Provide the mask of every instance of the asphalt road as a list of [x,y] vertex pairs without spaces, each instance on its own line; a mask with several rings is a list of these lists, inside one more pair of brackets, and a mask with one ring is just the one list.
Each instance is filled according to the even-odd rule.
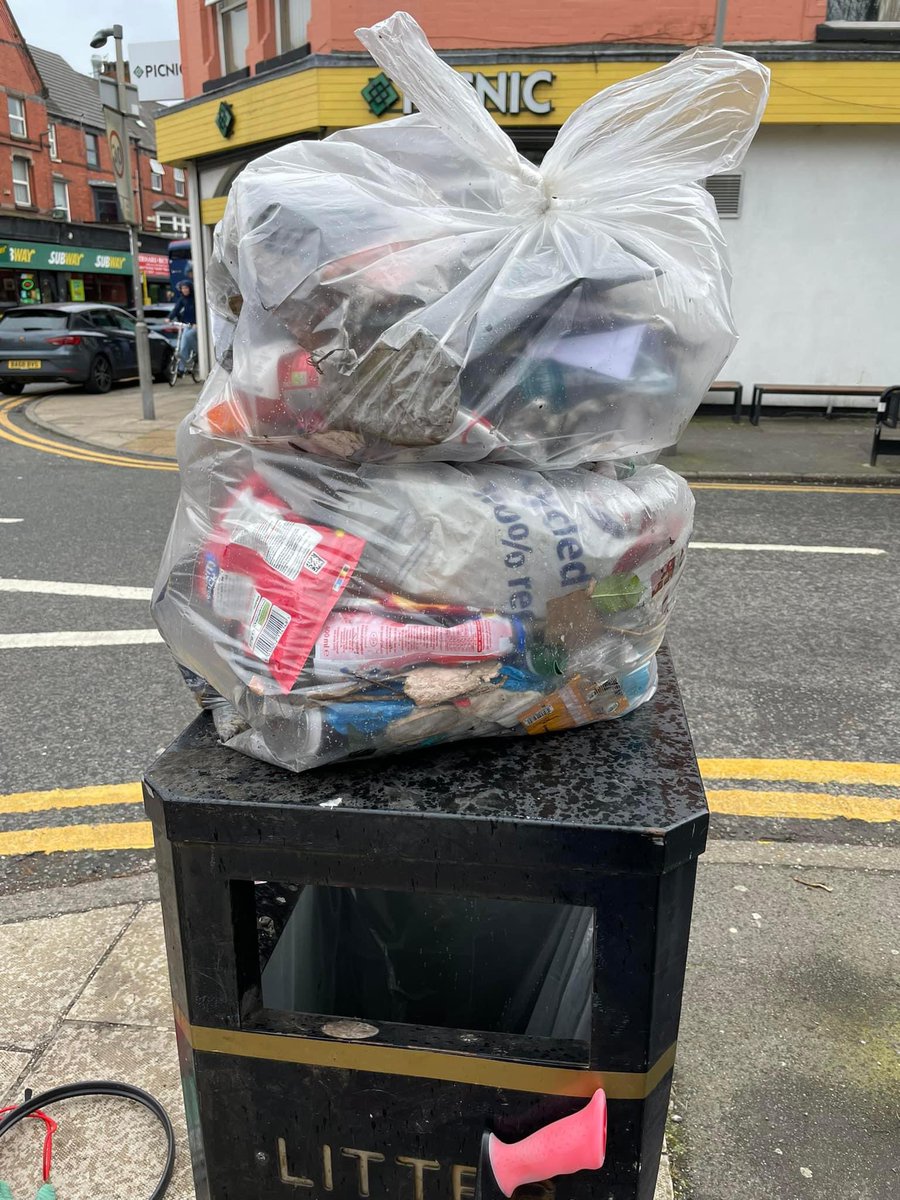
[[[743,815],[714,814],[710,852],[702,859],[675,1092],[677,1124],[670,1129],[677,1188],[692,1200],[780,1200],[840,1196],[878,1200],[897,1193],[894,1142],[900,1079],[896,1012],[898,945],[897,826],[878,817],[878,806],[900,798],[900,774],[876,767],[897,759],[897,495],[819,490],[735,490],[698,487],[695,540],[714,547],[693,550],[669,635],[699,755],[720,763],[714,789],[742,789]],[[142,821],[135,803],[65,808],[20,794],[131,782],[196,711],[163,645],[66,648],[0,648],[0,847],[5,833]],[[176,474],[67,459],[0,441],[0,578],[151,587],[177,496]],[[0,634],[149,628],[146,601],[0,592]],[[0,855],[0,907],[5,893],[153,869],[150,852],[143,849]],[[810,801],[845,802],[867,819],[812,819]],[[725,542],[875,551],[862,554],[714,548]],[[754,773],[754,760],[805,760],[808,778],[794,766]]]
[[[892,761],[896,756],[898,706],[891,621],[897,598],[896,548],[892,537],[900,495],[817,491],[698,489],[694,540],[700,543],[761,543],[880,550],[882,554],[823,554],[693,549],[669,635],[698,752],[712,758]],[[0,794],[112,784],[138,779],[142,769],[195,713],[193,703],[162,645],[2,649],[3,681],[0,714]],[[0,441],[0,577],[151,587],[177,497],[177,474],[76,461]],[[132,629],[152,626],[144,601],[0,592],[0,633]],[[862,822],[720,816],[713,822],[716,836],[768,836],[879,843],[896,827]],[[132,868],[145,852],[109,852],[7,859],[6,889]],[[52,814],[55,824],[138,819],[135,810],[80,810]],[[0,831],[48,823],[46,813],[0,814]],[[830,784],[832,793],[860,791],[850,785]]]

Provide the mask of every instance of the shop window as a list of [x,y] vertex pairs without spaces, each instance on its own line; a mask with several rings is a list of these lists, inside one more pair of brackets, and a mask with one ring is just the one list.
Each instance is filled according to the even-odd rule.
[[223,74],[229,74],[243,69],[246,65],[246,57],[249,44],[249,29],[248,6],[246,0],[220,0],[218,7],[222,64]]
[[278,0],[278,53],[282,54],[305,45],[308,41],[307,28],[310,17],[310,0]]
[[50,158],[55,161],[59,161],[56,124],[52,123],[48,123],[48,142]]
[[95,219],[102,223],[119,223],[120,219],[118,201],[115,187],[96,187],[93,189],[95,212]]
[[174,170],[174,178],[175,196],[182,198],[186,195],[186,175],[184,170],[176,167]]
[[8,94],[8,110],[11,136],[17,138],[27,138],[26,112],[24,100]]
[[97,135],[86,131],[85,135],[86,160],[88,166],[95,167],[100,167],[99,147],[99,143]]
[[63,211],[67,221],[70,217],[68,189],[66,180],[54,179],[53,184],[53,191],[54,209]]
[[29,160],[23,157],[14,156],[12,160],[12,174],[15,205],[22,207],[30,207],[32,203],[31,194],[30,165]]

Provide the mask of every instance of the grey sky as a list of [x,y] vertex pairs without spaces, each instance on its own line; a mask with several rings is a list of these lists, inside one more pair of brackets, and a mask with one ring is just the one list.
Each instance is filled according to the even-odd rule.
[[[126,56],[129,42],[160,41],[178,38],[176,0],[89,0],[9,0],[12,11],[26,41],[39,47],[60,54],[76,69],[87,74],[91,69],[90,39],[98,29],[118,23],[123,26]],[[111,42],[108,47],[112,56],[114,52]]]

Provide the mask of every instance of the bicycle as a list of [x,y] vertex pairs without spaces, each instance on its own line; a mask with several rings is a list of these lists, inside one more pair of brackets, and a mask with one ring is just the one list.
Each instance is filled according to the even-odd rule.
[[[178,363],[182,356],[181,351],[185,331],[191,328],[189,324],[178,323],[178,339],[175,347],[169,358],[166,370],[167,379],[170,387],[174,387],[179,376]],[[184,360],[184,369],[181,374],[190,375],[195,383],[200,383],[199,364],[196,346],[193,346]]]

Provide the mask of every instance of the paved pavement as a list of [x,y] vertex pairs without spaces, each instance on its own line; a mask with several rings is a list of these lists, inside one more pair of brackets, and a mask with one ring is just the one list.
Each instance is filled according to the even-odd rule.
[[[701,864],[671,1127],[675,1185],[692,1200],[795,1199],[842,1196],[881,1200],[896,1193],[897,1016],[890,972],[898,963],[897,818],[900,814],[895,647],[884,634],[896,583],[896,490],[759,487],[698,483],[695,543],[670,639],[714,811],[712,846]],[[24,641],[42,632],[135,630],[150,625],[145,601],[177,495],[177,474],[146,457],[80,449],[3,408],[0,418],[0,637],[4,684],[0,696],[0,1097],[93,1073],[144,1083],[180,1114],[151,858],[135,782],[144,766],[193,714],[193,705],[161,644],[46,647]],[[110,1195],[144,1194],[157,1140],[138,1115],[119,1125]],[[58,1151],[60,1196],[81,1200],[96,1194],[85,1181],[111,1162],[69,1118]],[[1,1157],[20,1197],[34,1191],[35,1136],[22,1130]],[[42,581],[74,584],[74,595],[40,589]],[[71,1174],[81,1151],[93,1157],[79,1180]],[[191,1196],[183,1167],[172,1197]],[[118,595],[92,595],[91,589],[140,589]]]
[[663,454],[662,461],[673,470],[691,479],[801,480],[820,483],[841,482],[865,485],[900,483],[900,457],[879,457],[875,467],[868,466],[874,427],[874,415],[844,416],[828,419],[820,413],[797,416],[768,415],[764,412],[759,425],[753,427],[746,418],[737,424],[724,414],[700,414],[693,419],[676,447]]
[[179,381],[174,387],[156,384],[153,388],[156,418],[150,422],[142,418],[140,387],[118,386],[105,395],[90,395],[75,387],[39,396],[28,404],[29,419],[43,429],[86,444],[143,455],[175,458],[175,433],[182,420],[192,408],[200,391],[200,386],[188,379]]

